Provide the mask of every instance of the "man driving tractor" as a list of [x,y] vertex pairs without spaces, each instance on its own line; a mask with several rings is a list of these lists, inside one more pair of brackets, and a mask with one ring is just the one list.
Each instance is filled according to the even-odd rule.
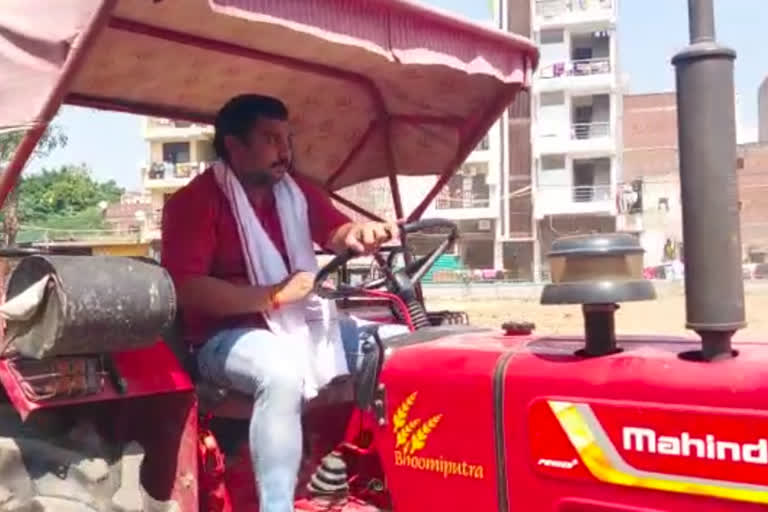
[[249,443],[263,512],[293,512],[294,494],[302,449],[301,406],[333,378],[354,371],[345,354],[358,352],[358,327],[350,318],[338,318],[333,302],[321,299],[312,293],[317,265],[313,242],[336,253],[351,249],[359,253],[371,253],[398,235],[396,223],[353,222],[333,205],[329,197],[312,182],[293,173],[288,109],[279,99],[246,93],[231,99],[216,115],[214,145],[219,161],[171,197],[163,211],[162,261],[175,282],[183,321],[183,338],[192,345],[201,378],[255,398],[249,433]]

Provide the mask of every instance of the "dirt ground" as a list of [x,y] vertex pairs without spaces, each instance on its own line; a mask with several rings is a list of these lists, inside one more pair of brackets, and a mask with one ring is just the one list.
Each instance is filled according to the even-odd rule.
[[[434,298],[427,301],[430,310],[449,309],[467,311],[472,324],[497,328],[503,323],[510,320],[531,321],[536,325],[536,332],[540,334],[574,334],[583,332],[583,321],[580,306],[542,306],[536,300],[497,298],[484,298],[455,300]],[[685,330],[685,297],[681,293],[659,297],[656,301],[626,303],[622,304],[616,315],[617,331],[622,334],[644,334],[695,335],[691,331]],[[746,291],[746,310],[748,327],[738,332],[735,339],[752,340],[768,340],[768,291]]]

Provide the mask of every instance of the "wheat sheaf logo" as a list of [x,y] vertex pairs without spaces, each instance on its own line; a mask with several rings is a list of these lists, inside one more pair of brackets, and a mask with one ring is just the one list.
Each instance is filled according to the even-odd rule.
[[416,470],[442,473],[445,478],[452,476],[480,479],[484,478],[483,465],[470,464],[464,461],[458,461],[448,460],[442,456],[436,457],[426,457],[415,455],[426,447],[429,436],[437,429],[443,418],[443,414],[428,416],[426,420],[422,418],[411,418],[411,410],[415,404],[418,392],[412,392],[397,408],[392,418],[393,432],[395,439],[395,465],[400,466],[405,466]]
[[396,449],[405,454],[412,454],[421,450],[425,447],[428,436],[436,429],[442,418],[442,414],[435,415],[424,422],[419,418],[409,421],[409,412],[415,402],[417,395],[417,391],[408,396],[395,413],[393,417],[393,432],[396,436]]

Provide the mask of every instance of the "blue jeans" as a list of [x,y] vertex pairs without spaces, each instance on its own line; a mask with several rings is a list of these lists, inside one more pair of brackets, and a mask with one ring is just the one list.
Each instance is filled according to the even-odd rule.
[[[201,377],[217,385],[254,396],[255,401],[249,429],[249,444],[259,492],[261,512],[293,512],[294,494],[302,453],[301,409],[302,405],[302,377],[283,341],[266,329],[233,329],[220,332],[214,336],[199,350],[197,359]],[[340,328],[350,372],[355,373],[359,368],[361,335],[371,323],[340,314]],[[379,331],[382,339],[409,331],[404,325],[382,325]]]

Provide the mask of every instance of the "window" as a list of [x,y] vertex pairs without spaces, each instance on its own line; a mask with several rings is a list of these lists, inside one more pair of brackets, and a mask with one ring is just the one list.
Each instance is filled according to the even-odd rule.
[[467,208],[489,208],[490,189],[487,183],[488,171],[488,164],[483,162],[465,163],[441,191],[436,203],[436,209]]
[[558,44],[564,42],[564,31],[561,29],[557,30],[541,30],[539,38],[541,44]]
[[552,170],[560,170],[565,169],[565,154],[556,154],[554,155],[543,155],[541,158],[541,168],[543,171]]
[[738,157],[737,160],[736,168],[737,170],[741,170],[744,169],[744,158],[742,157]]
[[573,60],[578,61],[591,60],[593,56],[593,49],[589,47],[575,47],[573,50]]
[[163,161],[175,164],[178,163],[187,163],[191,161],[190,150],[190,142],[174,142],[172,143],[164,143],[162,147],[163,149]]

